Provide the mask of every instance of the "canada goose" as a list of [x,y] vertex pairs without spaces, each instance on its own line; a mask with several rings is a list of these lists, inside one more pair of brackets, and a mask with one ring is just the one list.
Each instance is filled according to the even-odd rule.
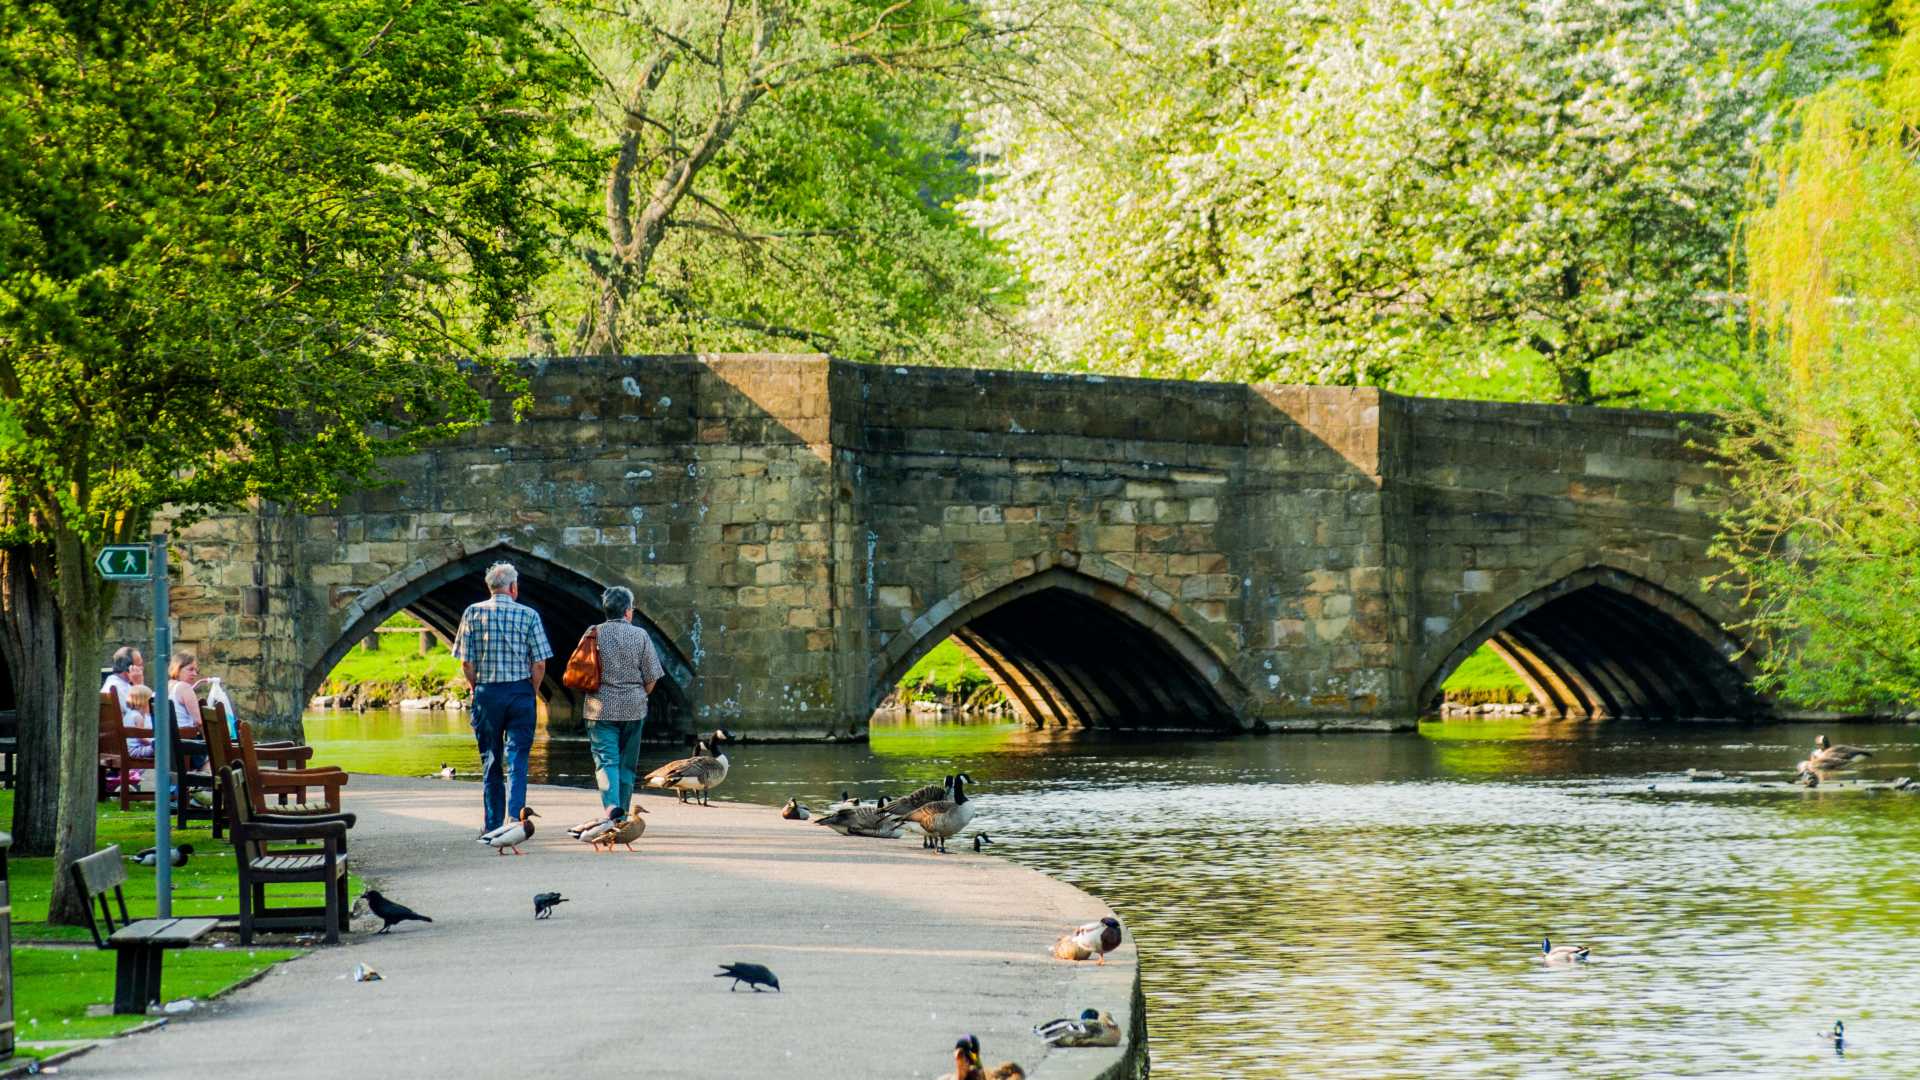
[[828,805],[826,809],[827,814],[859,806],[860,800],[852,798],[847,790],[843,789],[838,800]]
[[[885,813],[904,820],[915,810],[930,803],[950,799],[954,776],[946,775],[941,785],[926,785],[899,798],[883,803],[882,808]],[[933,846],[931,836],[923,836],[923,848]]]
[[953,776],[952,797],[927,803],[907,814],[906,821],[914,825],[934,841],[933,846],[942,853],[946,853],[945,842],[962,831],[973,819],[977,806],[966,798],[964,785],[973,781],[966,773]]
[[611,853],[616,845],[625,845],[629,851],[633,850],[632,843],[646,832],[646,823],[642,817],[647,811],[636,803],[630,814],[615,822],[612,828],[596,835],[592,841],[596,849],[603,848],[607,853]]
[[507,823],[479,837],[479,842],[494,848],[503,856],[509,848],[516,855],[523,855],[518,846],[531,839],[536,830],[531,818],[539,816],[531,807],[523,807],[518,819]]
[[973,846],[976,853],[981,852],[985,846],[989,846],[994,843],[986,832],[975,833],[973,840]]
[[1552,965],[1569,964],[1588,961],[1590,954],[1590,948],[1585,946],[1571,945],[1554,946],[1548,937],[1543,937],[1541,948],[1543,962]]
[[780,814],[783,819],[805,821],[811,817],[811,811],[804,804],[799,804],[795,798],[790,797],[782,808]]
[[843,835],[891,839],[899,837],[903,823],[898,819],[887,815],[876,806],[851,806],[819,817],[813,824],[825,826]]
[[720,744],[734,738],[726,729],[717,729],[697,745],[695,756],[668,763],[646,776],[644,786],[674,789],[683,804],[692,796],[697,796],[701,805],[707,805],[709,791],[725,780],[728,770],[728,759]]
[[1848,745],[1832,745],[1826,735],[1822,734],[1817,737],[1814,750],[1801,766],[1802,771],[1835,771],[1852,767],[1858,759],[1873,756],[1871,751]]
[[1083,1011],[1079,1018],[1060,1018],[1033,1027],[1034,1034],[1051,1045],[1063,1047],[1118,1046],[1121,1034],[1120,1028],[1110,1014],[1090,1008]]
[[1105,954],[1119,947],[1122,939],[1122,926],[1114,917],[1105,917],[1100,920],[1081,925],[1055,941],[1053,952],[1054,958],[1078,961],[1091,958],[1103,965]]

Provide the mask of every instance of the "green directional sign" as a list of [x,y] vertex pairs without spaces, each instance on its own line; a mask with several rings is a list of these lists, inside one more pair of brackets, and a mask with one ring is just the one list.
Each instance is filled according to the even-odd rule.
[[144,580],[150,578],[150,563],[151,549],[146,545],[114,545],[103,548],[95,560],[95,565],[105,579],[112,580]]

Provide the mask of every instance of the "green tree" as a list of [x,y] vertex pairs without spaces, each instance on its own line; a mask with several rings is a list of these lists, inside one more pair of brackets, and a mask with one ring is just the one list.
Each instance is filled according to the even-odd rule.
[[1567,2],[1360,0],[1285,3],[1119,0],[1021,54],[1019,73],[1034,85],[1030,99],[985,104],[975,117],[991,183],[967,209],[1009,245],[1033,281],[1034,313],[1063,365],[1150,375],[1386,385],[1415,391],[1510,384],[1503,396],[1669,403],[1658,391],[1676,383],[1713,397],[1735,331],[1728,318],[1729,254],[1755,152],[1774,133],[1777,105],[1847,69],[1861,49],[1855,22],[1820,0],[1571,0]]
[[1746,234],[1756,341],[1770,365],[1765,402],[1737,418],[1723,442],[1735,497],[1723,519],[1718,551],[1733,567],[1721,583],[1740,592],[1752,616],[1746,627],[1764,648],[1758,655],[1764,682],[1791,700],[1811,705],[1911,708],[1920,703],[1920,471],[1920,232],[1920,6],[1909,1],[1893,8],[1904,32],[1890,45],[1883,79],[1839,84],[1804,103],[1799,135],[1771,160]]
[[82,916],[64,866],[92,848],[97,670],[113,592],[90,568],[98,544],[143,539],[160,508],[182,515],[260,497],[308,507],[376,475],[377,460],[483,420],[486,406],[466,364],[512,376],[486,358],[497,330],[515,321],[559,234],[575,229],[550,183],[591,163],[566,132],[586,69],[571,49],[557,46],[536,8],[517,0],[169,0],[66,5],[0,0],[0,243],[0,393],[19,433],[0,453],[0,489],[11,541],[42,541],[51,552],[62,657],[55,921]]
[[955,0],[721,3],[677,0],[622,0],[577,16],[570,24],[596,61],[598,128],[615,146],[600,192],[598,228],[579,238],[579,269],[554,283],[533,348],[602,354],[654,350],[811,349],[855,360],[989,361],[1009,340],[1013,278],[987,239],[956,216],[952,203],[972,190],[971,165],[957,139],[963,89],[976,84],[986,57],[1022,30],[984,22],[976,5]]

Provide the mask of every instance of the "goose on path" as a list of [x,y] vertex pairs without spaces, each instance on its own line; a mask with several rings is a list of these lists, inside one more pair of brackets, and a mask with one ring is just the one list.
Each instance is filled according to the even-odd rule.
[[813,824],[825,826],[842,835],[890,839],[900,837],[902,822],[898,819],[885,814],[880,808],[873,806],[851,806],[819,817]]
[[972,782],[972,778],[964,773],[953,776],[952,797],[927,803],[907,814],[906,821],[914,825],[930,838],[937,851],[946,853],[946,841],[960,832],[973,820],[978,805],[968,800],[964,789],[966,784]]
[[700,803],[707,806],[707,794],[725,780],[728,770],[728,759],[721,744],[734,738],[726,729],[717,729],[696,745],[696,755],[665,764],[644,777],[644,787],[675,789],[681,803],[687,802],[690,796],[698,796]]

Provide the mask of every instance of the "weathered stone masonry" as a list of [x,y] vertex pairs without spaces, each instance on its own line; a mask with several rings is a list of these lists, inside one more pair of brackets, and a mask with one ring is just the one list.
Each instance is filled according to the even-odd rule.
[[[1032,720],[1043,725],[1237,728],[1407,725],[1456,662],[1486,639],[1515,660],[1553,706],[1567,713],[1725,715],[1751,710],[1721,602],[1701,589],[1712,524],[1701,493],[1710,476],[1685,439],[1689,417],[1639,412],[1409,399],[1371,389],[1242,386],[844,364],[821,357],[681,356],[530,361],[535,407],[525,422],[497,421],[443,447],[391,464],[393,483],[309,516],[260,507],[203,521],[176,537],[178,641],[227,679],[243,712],[287,725],[343,651],[398,609],[411,609],[444,633],[482,592],[480,570],[500,556],[515,561],[562,657],[591,622],[600,589],[627,583],[670,664],[658,701],[672,727],[723,724],[768,738],[855,733],[907,666],[949,634],[983,661]],[[573,714],[571,695],[552,683],[546,697],[556,722]],[[123,596],[129,637],[140,624],[139,596]]]

